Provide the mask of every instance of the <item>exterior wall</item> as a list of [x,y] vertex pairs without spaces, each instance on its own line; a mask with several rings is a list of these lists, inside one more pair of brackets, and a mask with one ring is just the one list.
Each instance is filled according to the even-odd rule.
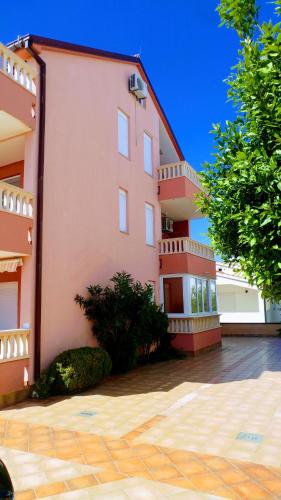
[[200,193],[200,189],[188,179],[185,177],[180,177],[172,179],[162,180],[159,183],[159,201],[170,200],[168,199],[185,198],[194,199],[194,196],[199,193]]
[[32,228],[33,224],[32,219],[29,219],[16,214],[3,211],[0,211],[0,247],[1,251],[12,252],[17,253],[21,255],[30,255],[32,251],[32,247],[28,241],[28,231]]
[[[91,283],[107,284],[114,272],[125,270],[142,282],[150,281],[159,282],[159,263],[157,241],[161,236],[161,216],[158,202],[156,169],[159,164],[159,117],[151,98],[147,99],[145,110],[128,91],[128,76],[136,70],[134,65],[52,51],[43,49],[41,56],[47,63],[47,106],[46,119],[43,241],[42,334],[42,368],[49,364],[57,353],[65,349],[85,345],[93,345],[94,341],[89,324],[74,301],[75,293],[86,293],[85,287]],[[129,116],[129,159],[119,155],[117,145],[117,113],[118,107]],[[120,233],[118,219],[118,190],[119,186],[128,192],[128,210],[129,234]],[[145,225],[144,206],[145,202],[152,204],[155,210],[155,247],[148,247],[145,242]],[[153,158],[154,178],[144,172],[143,157],[143,134],[144,130],[153,138]],[[160,293],[157,285],[156,296]]]
[[260,323],[265,322],[265,313],[264,302],[259,291],[258,291],[256,287],[252,287],[246,282],[235,279],[228,278],[224,278],[217,276],[217,283],[218,310],[221,315],[221,323]]
[[252,337],[259,336],[278,336],[278,331],[281,327],[280,323],[222,323],[222,336],[254,336]]
[[23,389],[24,389],[24,375],[25,369],[28,369],[29,363],[29,359],[21,359],[23,360],[7,361],[9,362],[0,363],[0,394],[6,394]]
[[221,345],[221,328],[216,328],[211,330],[190,334],[176,334],[176,336],[172,343],[175,347],[181,349],[194,355],[198,354],[204,351]]
[[181,254],[176,254],[160,255],[160,261],[161,275],[170,274],[186,273],[205,277],[206,278],[216,278],[216,269],[215,262],[210,260],[187,253],[179,253]]
[[0,99],[0,109],[8,113],[22,122],[31,129],[35,129],[35,120],[32,116],[32,108],[35,104],[37,98],[33,95],[23,87],[1,72],[0,75],[0,86],[1,90]]

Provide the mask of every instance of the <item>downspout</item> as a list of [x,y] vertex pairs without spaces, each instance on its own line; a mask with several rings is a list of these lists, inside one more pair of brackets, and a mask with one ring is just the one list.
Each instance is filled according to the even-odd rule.
[[41,368],[41,312],[42,290],[42,255],[43,233],[43,206],[44,184],[44,166],[45,144],[45,121],[46,107],[45,103],[46,99],[46,64],[35,49],[31,48],[32,42],[32,38],[27,40],[26,49],[36,61],[40,68],[40,94],[39,117],[39,131],[38,154],[38,167],[37,172],[38,176],[37,181],[37,213],[36,236],[36,262],[35,285],[35,307],[34,330],[35,334],[34,357],[34,379],[36,380],[40,374]]

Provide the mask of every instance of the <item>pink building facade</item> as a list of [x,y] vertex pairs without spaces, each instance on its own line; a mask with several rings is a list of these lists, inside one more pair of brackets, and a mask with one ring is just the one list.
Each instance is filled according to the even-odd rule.
[[154,286],[156,300],[161,302],[169,317],[171,333],[176,333],[174,344],[194,354],[220,343],[220,329],[216,303],[214,254],[211,249],[189,238],[189,219],[202,216],[194,202],[194,197],[201,189],[199,176],[186,162],[161,106],[139,59],[29,35],[6,47],[0,44],[0,395],[19,391],[28,384],[63,350],[84,345],[96,345],[89,325],[74,302],[75,293],[84,293],[87,284],[99,282],[106,285],[114,272],[124,270],[143,283],[149,282]]

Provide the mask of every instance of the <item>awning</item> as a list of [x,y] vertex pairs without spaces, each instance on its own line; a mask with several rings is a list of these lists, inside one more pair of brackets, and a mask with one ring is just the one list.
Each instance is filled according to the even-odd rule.
[[7,272],[16,272],[18,267],[21,267],[23,264],[23,262],[21,258],[16,258],[14,259],[6,259],[0,260],[0,273]]

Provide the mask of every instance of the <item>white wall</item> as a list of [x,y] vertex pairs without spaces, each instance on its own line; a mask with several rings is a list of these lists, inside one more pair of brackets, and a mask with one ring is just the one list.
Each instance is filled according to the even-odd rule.
[[218,307],[218,311],[221,315],[220,320],[223,323],[261,323],[265,322],[264,302],[259,292],[255,287],[251,287],[245,282],[229,278],[217,277],[217,287]]

